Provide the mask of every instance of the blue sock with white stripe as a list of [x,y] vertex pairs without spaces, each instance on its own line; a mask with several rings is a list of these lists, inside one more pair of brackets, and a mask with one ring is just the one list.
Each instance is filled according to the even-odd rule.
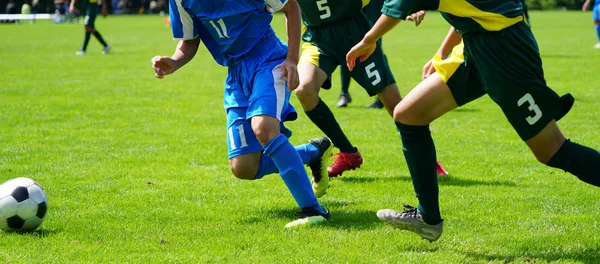
[[324,214],[323,210],[320,206],[314,193],[306,171],[297,150],[295,149],[284,135],[280,134],[269,142],[264,147],[264,153],[273,160],[279,170],[281,178],[285,183],[290,192],[296,201],[300,208],[311,207]]
[[[263,153],[261,159],[259,167],[256,174],[252,180],[261,179],[263,176],[279,172],[273,160],[269,157]],[[313,159],[319,155],[319,149],[314,145],[309,143],[303,145],[295,146],[295,148],[302,160],[303,164],[307,164]]]

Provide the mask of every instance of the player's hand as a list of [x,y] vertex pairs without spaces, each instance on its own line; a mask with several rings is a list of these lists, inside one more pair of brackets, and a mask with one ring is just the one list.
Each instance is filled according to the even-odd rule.
[[160,79],[161,79],[166,75],[172,74],[175,70],[175,63],[171,57],[165,56],[156,56],[151,59],[153,69],[155,70],[155,76]]
[[77,10],[74,6],[70,6],[69,9],[69,13],[72,14]]
[[586,4],[585,3],[582,7],[582,11],[587,11],[587,9],[588,5]]
[[414,13],[406,18],[407,20],[412,21],[415,23],[415,26],[419,26],[422,22],[424,19],[426,12],[423,10]]
[[281,64],[281,68],[284,78],[287,80],[288,84],[288,90],[291,91],[295,90],[298,87],[299,83],[299,76],[297,68],[297,63],[287,60],[286,59],[282,65]]
[[435,66],[434,68],[433,65],[433,59],[430,59],[424,66],[422,72],[422,78],[423,80],[430,76],[431,75],[436,72]]
[[374,52],[377,46],[376,42],[371,43],[365,42],[365,38],[357,44],[347,53],[346,58],[347,66],[350,71],[352,71],[356,64],[356,60],[358,59],[362,62],[369,58]]
[[108,15],[108,10],[106,9],[102,9],[102,15],[103,17],[107,17]]

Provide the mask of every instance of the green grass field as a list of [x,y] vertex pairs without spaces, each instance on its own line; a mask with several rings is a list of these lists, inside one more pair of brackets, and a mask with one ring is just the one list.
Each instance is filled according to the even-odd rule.
[[[439,158],[453,175],[440,180],[440,199],[446,229],[438,242],[430,243],[409,232],[397,230],[380,222],[374,213],[381,208],[401,209],[403,203],[417,204],[401,149],[401,141],[386,111],[364,108],[372,99],[354,83],[350,89],[354,100],[347,109],[335,109],[340,84],[336,72],[333,91],[323,91],[321,96],[332,109],[351,141],[360,148],[366,163],[360,168],[332,181],[328,194],[320,201],[332,211],[333,221],[319,227],[287,230],[282,227],[293,218],[298,208],[277,174],[253,182],[237,180],[229,171],[222,94],[226,69],[216,64],[203,48],[189,65],[164,80],[155,79],[149,60],[156,55],[171,55],[176,43],[159,16],[114,16],[97,20],[96,25],[114,50],[107,56],[100,55],[101,47],[93,37],[86,56],[75,56],[83,37],[83,26],[76,24],[56,25],[44,20],[34,24],[0,25],[0,182],[15,177],[30,177],[44,186],[49,197],[49,211],[43,226],[33,234],[0,233],[0,263],[309,263],[600,263],[600,189],[581,182],[571,175],[539,164],[488,96],[450,113],[431,124]],[[600,51],[591,48],[596,41],[590,12],[532,12],[531,17],[544,62],[547,83],[560,94],[571,92],[577,100],[571,112],[559,123],[564,133],[573,140],[600,150],[600,87],[597,76]],[[420,28],[403,23],[386,37],[383,44],[403,95],[419,82],[421,67],[433,54],[449,28],[437,13],[430,13]],[[291,142],[298,145],[322,134],[301,111],[299,121],[287,124],[294,132]],[[282,16],[273,21],[281,37],[285,35]],[[301,109],[295,96],[292,104]]]

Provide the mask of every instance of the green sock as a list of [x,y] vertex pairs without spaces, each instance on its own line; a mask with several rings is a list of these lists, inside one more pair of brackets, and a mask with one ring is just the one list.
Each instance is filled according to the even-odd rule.
[[401,135],[403,147],[402,148],[410,173],[416,195],[419,201],[418,209],[423,215],[423,220],[428,224],[435,225],[443,221],[440,214],[439,203],[438,199],[439,193],[436,170],[436,157],[435,146],[429,130],[429,126],[418,126],[406,125],[396,122],[396,126]]
[[350,72],[346,66],[342,65],[343,66],[340,66],[341,85],[341,89],[342,93],[348,93],[351,77]]
[[552,167],[561,169],[574,175],[583,181],[592,185],[600,187],[600,175],[595,168],[596,165],[600,164],[600,154],[597,150],[566,140],[561,147],[550,160],[547,165]]
[[316,107],[313,109],[305,112],[309,118],[326,136],[330,138],[335,147],[337,147],[341,152],[352,153],[356,152],[355,148],[353,147],[337,122],[332,112],[323,101],[319,97],[319,101]]

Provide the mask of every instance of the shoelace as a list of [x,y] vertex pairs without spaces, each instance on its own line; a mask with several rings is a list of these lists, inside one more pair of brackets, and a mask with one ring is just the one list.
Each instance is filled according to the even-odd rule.
[[306,207],[301,209],[303,210],[299,212],[294,213],[297,218],[302,218],[319,215],[319,212],[318,212],[314,209],[311,207]]
[[405,211],[401,212],[401,214],[406,217],[417,218],[418,216],[418,212],[417,208],[414,207],[406,204],[403,205]]

